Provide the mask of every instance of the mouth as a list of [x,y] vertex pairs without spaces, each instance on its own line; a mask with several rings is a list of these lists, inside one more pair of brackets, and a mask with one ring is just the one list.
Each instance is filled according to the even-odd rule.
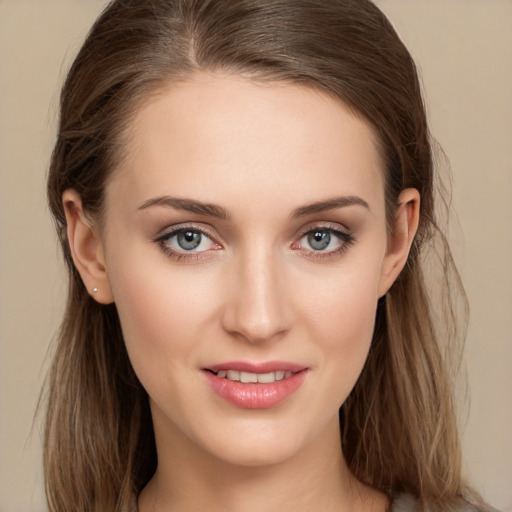
[[264,373],[255,373],[236,370],[220,370],[216,372],[208,369],[207,370],[218,377],[227,379],[234,382],[270,384],[290,377],[296,372],[280,370]]
[[308,372],[308,368],[297,364],[272,362],[257,364],[241,362],[230,362],[203,369],[207,382],[213,391],[221,398],[235,406],[247,409],[266,409],[281,404],[298,390],[304,381]]

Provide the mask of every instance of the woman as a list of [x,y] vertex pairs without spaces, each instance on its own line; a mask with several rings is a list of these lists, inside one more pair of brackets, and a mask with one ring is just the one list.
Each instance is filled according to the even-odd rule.
[[[48,182],[49,199],[70,271],[69,301],[51,373],[45,448],[47,494],[51,511],[162,510],[371,510],[485,510],[460,477],[460,455],[447,366],[441,355],[453,326],[451,301],[434,313],[446,317],[447,325],[436,326],[423,275],[423,256],[441,237],[434,214],[432,150],[414,62],[387,20],[370,1],[258,1],[126,0],[113,2],[96,22],[70,71],[62,93],[60,128]],[[444,244],[444,277],[457,276]]]

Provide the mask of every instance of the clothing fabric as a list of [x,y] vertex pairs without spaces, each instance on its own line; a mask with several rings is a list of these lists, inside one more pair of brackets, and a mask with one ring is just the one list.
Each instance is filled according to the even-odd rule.
[[[428,512],[428,508],[426,511],[420,504],[412,495],[406,494],[401,494],[394,499],[389,511],[390,512]],[[476,508],[472,505],[467,503],[456,510],[459,512],[476,512]],[[499,512],[498,510],[491,507],[489,507],[487,512]]]
[[394,499],[389,512],[421,512],[421,506],[413,496],[408,494],[403,494],[398,496]]

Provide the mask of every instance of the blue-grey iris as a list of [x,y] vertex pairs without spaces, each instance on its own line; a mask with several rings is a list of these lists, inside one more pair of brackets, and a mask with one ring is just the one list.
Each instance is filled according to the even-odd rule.
[[189,251],[194,249],[198,247],[201,242],[202,235],[199,233],[191,231],[184,231],[177,234],[177,242],[180,247],[181,248]]
[[322,250],[326,248],[329,244],[331,239],[331,233],[324,231],[325,232],[318,231],[308,234],[308,242],[311,247],[315,250]]

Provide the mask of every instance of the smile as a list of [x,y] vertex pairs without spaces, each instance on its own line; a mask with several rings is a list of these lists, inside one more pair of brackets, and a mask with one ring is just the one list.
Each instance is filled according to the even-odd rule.
[[307,367],[298,364],[273,362],[258,364],[239,362],[233,362],[216,365],[203,370],[207,383],[217,396],[234,406],[246,409],[265,409],[274,407],[282,403],[294,394],[301,386],[309,372]]
[[246,383],[259,383],[268,384],[288,378],[292,376],[293,372],[289,371],[279,370],[274,372],[262,373],[254,373],[236,370],[220,370],[215,373],[218,377],[225,378],[231,381]]

